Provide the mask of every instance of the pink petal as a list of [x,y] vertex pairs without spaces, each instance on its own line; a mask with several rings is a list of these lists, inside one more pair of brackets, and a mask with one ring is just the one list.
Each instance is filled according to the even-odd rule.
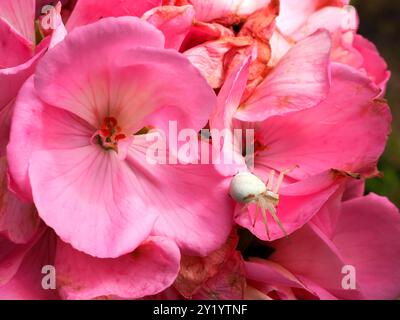
[[189,32],[192,26],[195,13],[192,6],[184,6],[180,7],[172,6],[163,6],[152,9],[143,16],[143,18],[163,32],[166,39],[165,47],[179,50],[185,38]]
[[[230,73],[224,83],[218,95],[216,108],[211,116],[210,121],[211,134],[213,135],[213,146],[217,149],[216,141],[222,139],[214,133],[218,132],[218,134],[226,132],[222,141],[220,150],[215,150],[221,158],[220,161],[221,165],[216,165],[218,171],[227,176],[233,176],[239,171],[247,169],[244,157],[242,155],[242,147],[236,142],[242,141],[242,137],[238,138],[234,133],[235,120],[233,118],[240,103],[243,94],[245,90],[248,78],[250,65],[252,61],[252,57],[247,57]],[[228,164],[228,160],[232,161],[232,165]]]
[[33,47],[31,43],[23,37],[14,29],[2,18],[0,16],[0,39],[2,40],[0,43],[0,69],[2,69],[14,67],[24,63],[32,57],[33,51]]
[[61,3],[62,2],[58,2],[55,9],[56,9],[56,16],[52,18],[56,20],[58,24],[52,32],[50,36],[51,40],[50,41],[49,47],[50,49],[57,45],[59,43],[63,41],[67,34],[68,33],[62,20],[61,13],[62,8]]
[[36,210],[33,204],[24,202],[18,199],[13,193],[8,190],[8,180],[6,159],[1,157],[0,162],[0,204],[1,202],[0,211],[0,234],[5,236],[14,243],[26,243],[32,239],[38,228],[40,223]]
[[339,7],[328,6],[321,9],[315,12],[307,19],[302,27],[290,36],[297,40],[302,39],[312,34],[322,27],[332,34],[339,33],[344,33],[348,31],[352,31],[355,32],[358,28],[359,20],[355,9],[353,10],[346,7],[341,8]]
[[233,232],[226,243],[221,247],[206,257],[188,256],[182,256],[179,274],[173,286],[187,299],[192,299],[195,293],[201,289],[206,283],[210,279],[217,275],[226,262],[234,253],[238,242],[238,238],[235,232]]
[[5,156],[6,152],[6,148],[9,141],[12,114],[13,112],[14,100],[11,100],[9,103],[0,110],[0,156]]
[[191,29],[189,33],[185,39],[180,49],[180,52],[184,52],[194,47],[202,44],[208,41],[213,41],[228,37],[233,37],[235,36],[234,32],[230,29],[224,26],[217,23],[206,23],[195,20]]
[[237,5],[236,9],[236,13],[241,16],[246,16],[251,14],[267,6],[271,1],[272,0],[235,0],[235,1]]
[[290,297],[293,298],[301,298],[301,296],[311,295],[315,298],[324,299],[334,299],[334,297],[325,290],[317,285],[306,279],[301,277],[298,278],[280,265],[271,261],[258,259],[253,259],[248,262],[245,262],[246,272],[246,276],[248,283],[267,295],[276,291],[281,298],[288,298],[288,291],[293,290],[292,295],[295,291],[296,297]]
[[269,43],[271,50],[271,56],[267,65],[272,67],[276,66],[279,62],[293,46],[295,42],[289,38],[285,36],[277,29],[275,29],[272,34],[271,39],[270,37]]
[[341,203],[344,191],[346,186],[350,184],[354,181],[358,182],[358,180],[352,179],[346,179],[346,182],[341,184],[340,186],[320,210],[319,213],[312,218],[311,222],[316,226],[326,235],[330,238],[332,237],[336,229],[337,224],[341,213]]
[[[116,111],[116,116],[121,113],[121,120],[128,119],[138,126],[131,132],[133,133],[146,126],[151,126],[168,131],[169,123],[176,120],[178,130],[190,128],[198,132],[206,125],[216,100],[215,94],[205,80],[190,62],[180,54],[171,50],[161,50],[150,48],[140,48],[127,51],[121,55],[116,67],[121,69],[121,73],[117,74],[114,81],[116,87],[114,96],[116,106],[120,105],[126,108]],[[122,121],[120,126],[127,126]],[[134,106],[131,101],[135,101]]]
[[129,168],[127,164],[119,160],[115,152],[108,152],[95,145],[90,145],[72,149],[35,151],[32,155],[30,162],[29,175],[32,186],[33,197],[40,216],[64,241],[71,244],[77,249],[97,257],[117,257],[132,251],[144,241],[150,233],[158,212],[150,207],[146,199],[148,195],[138,188],[141,183],[136,173]]
[[205,22],[209,22],[216,19],[221,18],[232,13],[233,4],[235,0],[190,0],[190,3],[194,6],[196,13],[196,18],[201,21]]
[[[219,175],[213,165],[199,164],[159,164],[148,151],[152,144],[151,140],[146,142],[146,136],[136,136],[126,159],[127,163],[138,179],[136,186],[136,192],[141,192],[146,200],[146,211],[154,210],[160,215],[154,226],[153,234],[167,237],[175,240],[181,249],[183,254],[205,256],[222,246],[225,242],[232,228],[232,203],[227,192],[227,181],[223,176]],[[152,164],[153,160],[157,164]]]
[[395,299],[399,297],[400,293],[400,273],[398,267],[400,263],[400,242],[399,238],[400,230],[400,211],[386,198],[372,194],[364,197],[358,198],[348,201],[343,204],[342,214],[338,223],[335,234],[332,240],[339,249],[344,259],[347,263],[356,267],[356,272],[358,288],[363,294],[366,299],[378,300],[385,299]]
[[12,279],[18,271],[26,253],[32,247],[32,243],[24,244],[17,244],[12,242],[5,238],[0,236],[0,289]]
[[271,116],[284,114],[309,108],[315,106],[325,98],[329,91],[329,72],[328,68],[331,45],[329,34],[325,31],[319,31],[311,36],[299,42],[288,52],[260,85],[255,90],[252,95],[241,107],[238,111],[236,118],[245,121],[262,121]]
[[96,131],[91,126],[72,114],[66,111],[48,106],[39,99],[34,90],[33,79],[32,77],[23,86],[16,101],[10,138],[10,143],[7,149],[7,154],[9,169],[11,177],[11,187],[19,196],[27,200],[32,200],[31,188],[28,175],[28,168],[30,159],[33,152],[42,148],[56,149],[69,148],[77,148],[90,145],[90,136]]
[[43,55],[47,49],[47,41],[43,41],[36,49],[36,53],[31,55],[27,61],[24,61],[20,64],[14,67],[4,69],[0,69],[0,110],[8,106],[11,108],[10,104],[12,104],[22,85],[31,75],[34,71],[37,62]]
[[260,142],[266,147],[265,151],[260,152],[256,158],[256,163],[265,164],[276,169],[289,168],[296,164],[300,167],[289,174],[292,177],[300,179],[332,168],[355,173],[376,174],[376,163],[384,149],[390,129],[391,116],[389,108],[384,101],[374,100],[380,91],[372,84],[370,80],[350,67],[335,64],[332,68],[332,85],[328,98],[317,107],[294,114],[270,119],[263,123],[260,132]]
[[44,290],[42,287],[42,279],[46,275],[42,273],[42,268],[47,265],[54,266],[54,261],[56,242],[56,238],[50,230],[43,231],[44,228],[38,232],[38,235],[27,248],[24,253],[23,260],[13,278],[4,285],[0,287],[0,299],[15,300],[49,300],[60,299],[56,290]]
[[387,65],[384,59],[380,56],[378,51],[374,44],[370,42],[366,39],[359,35],[356,35],[354,43],[354,47],[358,50],[363,57],[363,63],[362,67],[365,69],[368,74],[381,89],[383,97],[385,91],[386,85],[390,78],[390,73],[387,68]]
[[133,252],[115,259],[98,259],[77,251],[67,244],[60,241],[58,242],[56,259],[55,263],[60,294],[65,299],[91,299],[107,297],[109,298],[136,299],[149,295],[157,294],[170,286],[175,279],[179,270],[180,251],[173,241],[159,237],[152,237]]
[[280,286],[300,288],[305,288],[304,286],[296,277],[283,267],[271,261],[258,259],[254,259],[245,262],[246,278],[253,282],[258,282],[267,283],[271,285]]
[[193,5],[196,11],[196,18],[201,21],[207,22],[220,19],[227,18],[237,15],[241,16],[245,16],[249,15],[265,6],[269,3],[269,0],[190,0],[189,2]]
[[210,119],[210,128],[221,130],[226,129],[233,130],[233,119],[236,111],[239,106],[242,96],[245,90],[249,73],[249,68],[252,61],[252,57],[247,57],[230,73],[219,93],[217,101],[217,105]]
[[105,1],[89,0],[79,0],[76,5],[67,23],[67,29],[71,30],[79,26],[90,24],[104,18],[110,17],[133,16],[140,17],[147,11],[161,5],[161,0],[139,0],[141,1],[133,0],[109,0]]
[[[8,144],[11,122],[11,117],[13,113],[15,98],[24,82],[28,79],[34,71],[36,64],[46,51],[47,50],[48,40],[44,40],[36,49],[36,53],[32,56],[33,52],[29,55],[29,59],[14,67],[4,69],[0,69],[0,122],[1,126],[0,133],[0,156],[4,155],[6,151],[6,145]],[[13,54],[6,53],[11,56]],[[1,25],[1,18],[0,23]]]
[[34,44],[35,40],[34,22],[35,18],[35,0],[2,0],[0,3],[0,16],[6,20],[24,37],[31,43]]
[[326,289],[332,294],[341,298],[350,298],[361,299],[360,291],[354,290],[344,291],[341,286],[343,276],[342,269],[347,263],[340,254],[340,249],[317,228],[307,225],[292,235],[290,240],[284,239],[278,241],[274,243],[275,253],[269,258],[273,261],[283,266],[297,277],[306,278]]
[[362,197],[364,195],[365,191],[365,180],[350,180],[347,184],[343,196],[343,201],[350,200],[354,198]]

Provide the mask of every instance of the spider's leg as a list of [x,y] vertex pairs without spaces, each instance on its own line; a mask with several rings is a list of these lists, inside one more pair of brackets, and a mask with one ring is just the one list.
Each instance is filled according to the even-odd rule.
[[275,172],[274,170],[271,170],[266,187],[267,190],[272,190],[273,186],[273,184]]
[[267,200],[266,202],[264,199],[260,199],[260,204],[261,212],[265,227],[267,236],[270,241],[270,237],[268,225],[268,221],[266,213]]
[[282,171],[279,176],[278,179],[278,180],[273,191],[273,192],[277,194],[278,193],[282,183],[285,175],[286,173],[286,171]]
[[278,225],[279,227],[282,231],[285,237],[288,237],[288,235],[280,220],[278,216],[277,217],[276,209],[273,204],[267,202],[266,205],[267,208],[274,220]]
[[[253,228],[254,227],[256,219],[256,218],[255,216],[254,220],[253,222],[253,218],[252,218],[250,210],[249,210],[247,205],[247,210],[249,222],[253,224]],[[256,214],[257,216],[257,206],[256,208]]]
[[278,178],[278,180],[273,191],[274,193],[278,193],[285,176],[287,174],[294,170],[294,169],[298,167],[299,166],[294,166],[294,167],[284,170],[281,172]]
[[256,224],[259,212],[261,208],[260,209],[259,205],[257,201],[255,209],[255,213],[253,223],[252,225],[253,227],[254,228]]

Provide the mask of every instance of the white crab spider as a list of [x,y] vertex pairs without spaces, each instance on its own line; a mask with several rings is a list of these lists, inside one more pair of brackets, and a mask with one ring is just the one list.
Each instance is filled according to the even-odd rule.
[[275,171],[272,170],[269,176],[267,186],[260,178],[249,172],[239,172],[232,180],[230,186],[230,195],[236,201],[245,205],[242,209],[242,211],[247,209],[250,204],[255,204],[256,206],[255,216],[253,222],[253,226],[254,228],[260,209],[262,215],[268,239],[270,239],[267,216],[266,211],[270,212],[271,215],[286,237],[288,235],[276,213],[276,208],[279,203],[279,191],[285,175],[294,169],[293,168],[282,171],[279,176],[277,182],[274,187],[274,181]]

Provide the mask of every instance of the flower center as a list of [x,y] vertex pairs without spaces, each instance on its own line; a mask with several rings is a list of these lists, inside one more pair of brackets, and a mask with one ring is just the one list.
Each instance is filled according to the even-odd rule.
[[118,124],[118,121],[113,117],[105,117],[100,128],[96,133],[96,137],[99,145],[101,145],[104,149],[109,150],[113,150],[118,152],[118,142],[128,137],[123,133],[121,128]]

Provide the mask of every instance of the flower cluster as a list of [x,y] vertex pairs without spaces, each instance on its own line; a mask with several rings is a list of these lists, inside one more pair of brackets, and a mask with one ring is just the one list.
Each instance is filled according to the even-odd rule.
[[391,112],[383,97],[390,72],[373,44],[358,34],[358,15],[347,0],[68,0],[55,3],[44,0],[1,0],[0,11],[0,299],[394,299],[400,295],[400,217],[398,209],[385,198],[374,194],[364,195],[365,180],[379,176],[377,165],[390,133]]

